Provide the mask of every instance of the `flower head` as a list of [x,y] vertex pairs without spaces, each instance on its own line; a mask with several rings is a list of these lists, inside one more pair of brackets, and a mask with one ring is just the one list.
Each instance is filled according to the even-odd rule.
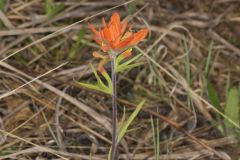
[[131,31],[126,31],[128,23],[125,19],[122,23],[120,20],[120,16],[118,13],[114,13],[111,17],[109,22],[107,25],[104,18],[102,18],[102,27],[101,27],[98,32],[93,25],[89,23],[88,24],[91,30],[93,31],[94,35],[94,40],[99,44],[101,48],[104,52],[108,52],[110,50],[118,51],[135,45],[143,39],[145,38],[148,32],[147,28],[142,29],[136,33],[132,33]]
[[[94,26],[90,23],[88,23],[89,28],[93,31],[94,35],[93,38],[100,46],[103,52],[105,52],[113,51],[118,54],[119,52],[122,60],[123,59],[131,56],[132,55],[131,50],[127,49],[135,45],[147,36],[148,31],[145,27],[139,31],[133,34],[130,30],[126,31],[128,26],[128,24],[126,20],[125,19],[122,23],[120,20],[120,15],[117,13],[113,13],[108,24],[107,25],[104,18],[102,18],[102,27],[97,31]],[[101,60],[98,66],[98,71],[104,75],[106,72],[103,66],[111,60],[111,56],[107,54],[103,53],[103,54],[97,52],[93,52],[93,56],[96,58],[100,58]]]

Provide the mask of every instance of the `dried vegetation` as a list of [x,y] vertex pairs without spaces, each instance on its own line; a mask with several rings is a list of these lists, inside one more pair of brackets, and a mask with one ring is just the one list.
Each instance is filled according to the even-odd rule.
[[[94,80],[89,64],[94,62],[91,55],[92,51],[97,49],[91,38],[90,30],[86,27],[86,20],[98,24],[101,17],[109,17],[113,11],[118,11],[123,17],[130,16],[131,23],[138,27],[147,26],[151,31],[147,40],[136,48],[135,52],[143,51],[145,56],[141,59],[146,64],[118,76],[118,82],[119,122],[124,114],[126,118],[130,115],[134,108],[143,98],[147,100],[143,109],[131,125],[128,132],[119,146],[119,159],[126,159],[147,160],[156,159],[158,151],[161,159],[197,159],[201,160],[218,159],[238,159],[240,154],[239,140],[230,134],[224,126],[224,118],[217,112],[216,108],[224,114],[229,88],[239,85],[240,75],[240,4],[238,0],[149,0],[121,1],[109,0],[99,1],[77,0],[57,1],[52,5],[53,11],[47,11],[44,0],[6,0],[4,5],[3,0],[0,4],[0,51],[1,120],[0,159],[82,159],[105,160],[111,143],[111,112],[110,107],[111,99],[107,95],[80,87],[76,82],[80,80]],[[156,147],[158,137],[160,141],[160,148]],[[235,119],[235,131],[239,127]],[[219,96],[219,106],[216,100]]]

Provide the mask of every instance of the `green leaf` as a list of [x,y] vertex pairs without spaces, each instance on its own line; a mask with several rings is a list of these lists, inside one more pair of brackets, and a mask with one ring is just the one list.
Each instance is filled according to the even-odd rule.
[[[135,118],[143,106],[143,105],[145,102],[145,100],[144,100],[140,102],[134,111],[130,116],[128,120],[124,122],[122,121],[121,120],[121,124],[118,131],[117,138],[117,143],[121,142],[120,141],[126,133],[128,128]],[[111,146],[108,154],[108,160],[110,160],[111,156],[112,148]],[[124,117],[123,119],[125,119],[125,114]]]
[[93,66],[91,64],[91,67],[96,78],[97,79],[98,87],[104,91],[105,92],[111,94],[111,89],[103,83],[103,82],[97,73],[97,72]]
[[139,54],[135,56],[129,60],[125,62],[122,64],[119,65],[128,65],[136,60],[142,56],[141,52],[140,54]]
[[3,156],[10,154],[17,151],[16,148],[12,147],[7,147],[6,149],[2,149],[0,152],[0,157]]
[[[220,101],[219,96],[216,90],[213,86],[209,81],[205,80],[205,83],[207,83],[207,89],[210,101],[211,101],[211,103],[217,110],[222,112],[222,109],[220,105]],[[224,134],[224,130],[223,125],[217,125],[217,127],[222,134]],[[218,121],[222,121],[221,116],[218,112],[216,115],[216,117]]]
[[217,92],[210,82],[208,80],[207,83],[207,88],[209,97],[211,101],[211,102],[215,108],[216,108],[220,111],[221,111],[220,100],[219,101],[219,96]]
[[213,40],[210,44],[209,48],[208,49],[208,54],[206,63],[205,67],[205,71],[204,72],[206,77],[208,77],[209,72],[210,68],[211,56],[212,56],[213,48]]
[[91,64],[91,67],[95,76],[97,80],[97,84],[92,84],[88,83],[78,82],[77,83],[82,86],[88,88],[99,91],[109,94],[113,93],[112,92],[112,82],[110,77],[107,73],[107,72],[103,75],[106,80],[107,80],[108,84],[109,85],[105,85],[99,76],[97,72],[93,66]]
[[103,75],[106,80],[107,80],[109,93],[113,92],[112,91],[112,80],[107,72],[106,71]]
[[[116,60],[116,64],[118,64],[123,60],[127,57],[125,57],[123,56],[121,52],[121,54],[118,56],[117,56]],[[125,51],[123,53],[125,52],[132,52],[132,48],[130,48]]]
[[138,55],[125,62],[121,64],[119,64],[122,59],[117,60],[116,63],[117,61],[116,68],[116,72],[122,72],[127,69],[131,69],[131,68],[139,66],[143,64],[142,62],[133,64],[130,65],[130,63],[134,62],[136,60],[141,57],[142,54],[138,54]]
[[120,141],[126,133],[128,128],[135,118],[143,106],[145,102],[145,100],[144,100],[140,102],[134,111],[130,116],[127,121],[122,124],[119,129],[117,137],[117,143],[121,142]]
[[6,0],[0,0],[0,10],[2,10],[3,11],[6,5]]
[[238,92],[239,98],[238,96],[239,100],[239,106],[240,104],[240,84],[239,82],[238,88]]
[[126,109],[124,105],[123,110],[123,114],[121,120],[119,122],[119,126],[122,126],[126,118]]
[[[191,77],[190,66],[190,62],[189,49],[187,45],[187,42],[186,38],[184,38],[183,43],[183,51],[186,56],[185,57],[185,65],[186,79],[188,83],[189,86],[191,86]],[[188,102],[189,100],[189,95],[188,97]]]
[[96,85],[87,83],[79,82],[78,83],[78,84],[84,87],[95,90],[103,92],[108,94],[110,93],[106,91],[101,89],[102,88],[98,88],[100,87],[96,84],[94,84]]
[[45,11],[48,18],[48,19],[52,19],[53,18],[64,9],[64,4],[62,3],[58,5],[55,5],[53,2],[53,0],[46,0],[45,5]]
[[137,67],[144,64],[143,62],[140,62],[138,63],[133,64],[129,65],[124,66],[126,65],[121,66],[123,65],[121,65],[117,67],[116,72],[122,72],[127,69],[131,69],[132,68]]
[[116,58],[116,64],[119,64],[123,59],[124,61],[124,56],[120,55]]
[[75,44],[72,46],[68,55],[68,59],[74,59],[76,56],[77,52],[85,47],[85,44],[82,44],[81,41],[83,40],[85,33],[86,30],[84,26],[83,28],[81,28],[79,32],[78,37]]
[[227,100],[227,101],[224,112],[227,118],[225,118],[224,123],[227,129],[228,129],[228,134],[229,132],[231,133],[234,127],[232,123],[230,123],[228,119],[229,119],[235,123],[239,125],[240,123],[240,104],[239,93],[239,89],[236,87],[233,88],[232,87],[228,93]]

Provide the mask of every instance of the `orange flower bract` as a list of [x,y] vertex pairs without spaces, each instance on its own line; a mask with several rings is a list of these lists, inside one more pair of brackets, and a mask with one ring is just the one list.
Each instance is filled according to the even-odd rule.
[[[107,25],[104,18],[102,18],[102,27],[98,30],[96,30],[94,26],[90,23],[88,23],[89,28],[93,31],[94,35],[93,38],[100,46],[103,52],[107,52],[112,51],[117,54],[120,52],[124,51],[126,49],[135,45],[147,36],[148,31],[145,27],[139,31],[135,33],[133,33],[130,31],[126,31],[128,26],[128,24],[126,20],[125,19],[122,23],[120,20],[120,16],[118,13],[114,13],[111,17],[109,22]],[[96,58],[100,58],[101,60],[98,66],[98,71],[103,74],[105,74],[106,70],[105,72],[104,66],[110,59],[111,61],[111,57],[108,55],[101,54],[97,52],[93,52],[93,56]],[[131,50],[127,50],[121,54],[124,58],[130,57],[131,55]]]
[[116,51],[130,47],[135,45],[143,39],[145,38],[148,32],[147,28],[142,29],[136,33],[126,32],[127,26],[127,21],[123,21],[122,24],[120,20],[120,16],[118,13],[114,13],[111,17],[109,22],[107,26],[104,17],[102,20],[102,28],[97,31],[93,25],[89,23],[88,24],[90,29],[93,31],[94,35],[94,40],[99,44],[101,48],[104,52],[108,52],[110,50]]

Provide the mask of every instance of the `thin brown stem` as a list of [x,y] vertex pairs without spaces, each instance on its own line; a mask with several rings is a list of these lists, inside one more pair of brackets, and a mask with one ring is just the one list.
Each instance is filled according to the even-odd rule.
[[119,159],[117,157],[117,144],[116,139],[117,141],[117,99],[116,82],[116,78],[117,76],[115,70],[115,64],[116,56],[114,55],[112,55],[111,66],[111,70],[112,86],[112,151],[111,160],[115,160]]

